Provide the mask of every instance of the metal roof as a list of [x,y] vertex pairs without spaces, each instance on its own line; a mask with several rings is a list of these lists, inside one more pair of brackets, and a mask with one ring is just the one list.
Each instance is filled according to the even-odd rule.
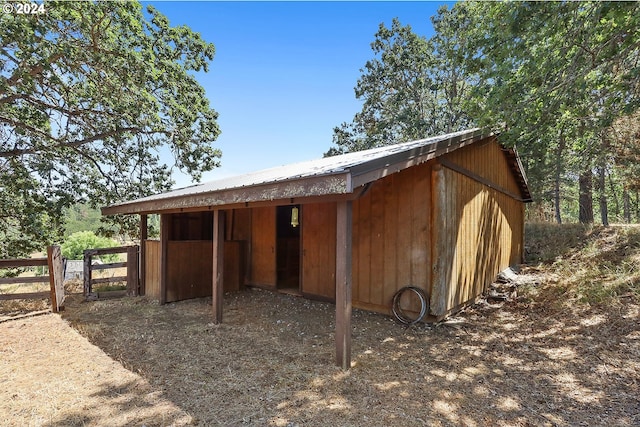
[[[123,213],[145,213],[188,208],[207,207],[300,198],[315,196],[339,195],[352,193],[355,188],[416,164],[424,162],[492,135],[477,128],[419,140],[355,152],[277,167],[237,176],[194,185],[105,207],[101,210],[104,215]],[[526,185],[526,179],[518,181]],[[519,177],[525,177],[523,171]],[[516,165],[521,170],[521,164]]]

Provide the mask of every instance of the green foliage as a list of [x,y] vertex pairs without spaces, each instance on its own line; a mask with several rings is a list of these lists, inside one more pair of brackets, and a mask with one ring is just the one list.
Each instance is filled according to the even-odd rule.
[[80,203],[65,209],[64,214],[64,237],[67,237],[77,232],[86,231],[98,232],[104,225],[101,221],[103,217],[98,209],[91,208],[89,205]]
[[[640,5],[636,2],[489,2],[485,3],[467,3],[461,8],[478,18],[469,35],[473,48],[468,54],[469,71],[477,75],[478,80],[466,105],[468,111],[481,126],[489,126],[501,132],[501,142],[517,147],[524,159],[534,195],[539,200],[553,203],[554,191],[563,191],[562,185],[556,190],[550,191],[555,182],[593,174],[596,167],[610,171],[614,162],[611,152],[611,128],[617,119],[636,111],[640,103],[640,35],[637,30],[640,24]],[[603,198],[605,191],[601,187],[599,197]]]
[[[199,181],[202,172],[218,166],[220,151],[211,145],[219,134],[217,114],[210,106],[203,88],[197,82],[192,73],[207,71],[215,51],[214,46],[185,26],[172,27],[166,18],[149,5],[145,14],[139,2],[82,2],[52,1],[46,3],[46,13],[34,15],[0,14],[0,243],[0,257],[21,256],[53,242],[61,236],[64,210],[79,201],[87,202],[93,208],[166,190],[172,186],[171,171],[175,166]],[[162,164],[157,152],[168,148],[174,155],[175,165]],[[120,233],[136,229],[130,222],[122,222]]]
[[464,41],[457,37],[459,27],[466,25],[445,9],[441,9],[442,14],[434,25],[442,31],[434,39],[428,40],[415,34],[409,26],[404,26],[395,18],[390,29],[382,23],[371,46],[375,57],[366,63],[363,72],[355,88],[356,97],[364,101],[362,111],[356,114],[351,123],[344,123],[334,129],[333,141],[335,145],[325,155],[333,155],[411,140],[424,138],[432,135],[464,129],[471,123],[468,117],[462,110],[460,100],[465,95],[468,85],[460,68],[457,63],[455,46],[460,46]]
[[[117,242],[111,239],[99,236],[90,231],[82,231],[80,232],[75,232],[67,238],[61,246],[62,255],[67,259],[80,260],[84,259],[84,250],[89,249],[96,249],[109,248],[118,246]],[[119,258],[118,254],[110,254],[98,257],[103,261],[108,262],[116,262]]]
[[381,24],[372,44],[374,58],[367,62],[356,85],[356,97],[363,100],[363,107],[353,120],[334,129],[333,146],[326,154],[330,155],[435,135],[476,125],[499,132],[502,144],[518,148],[537,205],[530,211],[542,218],[561,221],[563,214],[569,219],[592,221],[593,211],[590,201],[595,191],[594,205],[600,206],[604,223],[610,208],[615,212],[613,219],[640,220],[637,191],[640,186],[640,134],[637,130],[640,116],[632,114],[640,107],[640,5],[636,2],[458,2],[452,8],[442,7],[432,19],[436,34],[427,40],[395,19],[390,29]]

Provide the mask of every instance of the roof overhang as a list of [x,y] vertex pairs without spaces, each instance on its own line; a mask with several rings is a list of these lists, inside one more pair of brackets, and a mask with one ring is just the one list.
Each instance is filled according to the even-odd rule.
[[[201,184],[156,195],[116,204],[102,208],[102,215],[127,214],[169,213],[173,212],[268,205],[351,199],[361,194],[357,189],[391,174],[428,161],[481,140],[496,136],[492,133],[479,128],[438,137],[359,152],[258,172],[234,178],[233,184],[229,186],[221,184],[224,180],[208,184]],[[532,201],[524,171],[516,152],[510,149],[504,149],[505,156],[520,187],[523,201]],[[257,179],[263,172],[266,179]],[[217,182],[219,186],[206,187]],[[278,173],[281,168],[286,173]]]
[[277,204],[282,201],[329,196],[344,195],[353,193],[350,173],[342,173],[293,179],[238,188],[234,188],[211,192],[198,193],[150,200],[141,199],[101,208],[102,215],[127,214],[143,214],[164,211],[204,210],[222,207],[244,206],[262,204]]

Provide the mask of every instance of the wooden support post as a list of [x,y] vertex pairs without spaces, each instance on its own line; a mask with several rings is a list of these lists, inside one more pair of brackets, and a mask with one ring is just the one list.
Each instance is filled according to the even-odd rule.
[[83,297],[88,298],[91,291],[91,278],[92,280],[91,266],[92,256],[85,250],[83,254]]
[[352,201],[339,201],[337,205],[336,254],[336,364],[346,370],[350,368],[351,362],[351,325],[352,305],[351,301],[352,291]]
[[138,246],[131,246],[127,248],[127,294],[133,296],[138,296],[139,282],[139,278],[138,271],[139,273],[138,262]]
[[138,295],[145,295],[146,273],[146,241],[148,238],[148,218],[146,214],[142,214],[140,217],[140,238],[139,261],[139,280]]
[[213,211],[213,255],[212,294],[212,303],[213,307],[214,323],[218,324],[222,322],[223,312],[223,304],[224,288],[223,283],[224,247],[224,228],[225,212],[220,210]]
[[160,252],[160,304],[165,304],[167,299],[167,270],[168,248],[168,243],[170,227],[170,222],[171,216],[168,214],[162,214],[160,218],[160,243],[161,247]]
[[64,283],[63,262],[60,246],[49,246],[47,251],[48,255],[48,263],[50,283],[50,295],[52,307],[52,311],[55,313],[64,310],[64,301],[65,299],[63,281]]

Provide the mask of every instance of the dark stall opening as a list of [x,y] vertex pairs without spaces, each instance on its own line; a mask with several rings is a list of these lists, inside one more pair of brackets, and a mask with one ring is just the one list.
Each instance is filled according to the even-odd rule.
[[302,222],[300,205],[289,205],[277,207],[276,224],[276,245],[277,289],[286,291],[300,292],[300,241]]

